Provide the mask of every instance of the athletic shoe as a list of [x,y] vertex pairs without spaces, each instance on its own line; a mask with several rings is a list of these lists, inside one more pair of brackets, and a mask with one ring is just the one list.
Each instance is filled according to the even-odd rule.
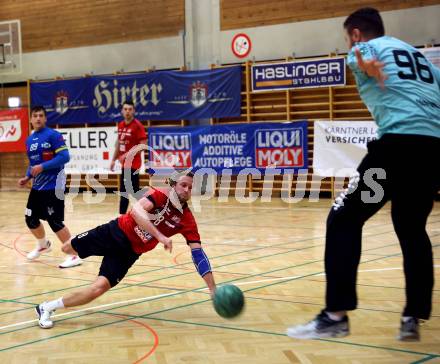
[[50,317],[53,311],[49,311],[44,308],[44,303],[46,302],[43,302],[43,303],[36,306],[35,309],[38,319],[39,326],[44,329],[49,329],[53,327],[53,321],[50,320]]
[[39,245],[33,250],[27,254],[27,258],[28,260],[32,260],[36,259],[42,254],[50,252],[52,250],[50,241],[47,241],[47,243],[46,247],[40,247]]
[[309,339],[326,338],[343,337],[349,335],[349,323],[348,316],[345,316],[339,321],[332,320],[323,309],[320,314],[317,315],[315,319],[305,324],[301,325],[294,326],[287,329],[287,335],[290,337],[300,339]]
[[419,321],[418,319],[414,317],[410,317],[406,322],[402,319],[401,320],[401,325],[399,333],[397,337],[398,340],[403,341],[420,341],[419,326]]
[[59,266],[59,268],[68,268],[76,266],[81,265],[83,261],[77,256],[76,255],[72,255],[67,257],[64,262],[62,262]]

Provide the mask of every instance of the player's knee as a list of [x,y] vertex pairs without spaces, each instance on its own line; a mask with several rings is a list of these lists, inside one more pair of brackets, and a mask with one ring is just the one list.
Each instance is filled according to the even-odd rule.
[[26,224],[27,225],[29,229],[35,229],[39,227],[40,225],[41,224],[39,219],[31,216],[25,216],[25,220]]
[[51,229],[54,233],[56,233],[64,228],[65,227],[64,222],[54,218],[49,218],[47,221]]
[[99,279],[93,284],[92,289],[92,294],[94,298],[96,298],[100,296],[106,292],[112,287],[107,279]]

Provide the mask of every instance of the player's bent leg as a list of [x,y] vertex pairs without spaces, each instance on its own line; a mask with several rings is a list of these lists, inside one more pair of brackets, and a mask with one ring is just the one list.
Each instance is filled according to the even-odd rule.
[[[356,283],[357,271],[361,255],[362,235],[362,230],[366,221],[385,205],[388,198],[384,196],[382,200],[375,203],[364,203],[363,198],[363,191],[368,191],[364,178],[370,163],[359,166],[360,174],[350,181],[348,191],[349,193],[338,197],[332,207],[328,216],[327,222],[325,256],[326,286],[326,312],[335,312],[356,309],[357,304]],[[350,185],[354,190],[350,191]]]
[[389,198],[387,192],[387,181],[380,184],[383,193],[382,198],[374,203],[365,203],[362,192],[370,190],[365,181],[365,176],[372,168],[376,170],[384,164],[375,151],[377,143],[369,147],[369,152],[358,168],[358,173],[352,176],[347,189],[336,198],[327,219],[325,258],[326,284],[326,307],[314,319],[307,323],[289,327],[287,331],[287,335],[294,338],[303,339],[341,337],[349,335],[349,321],[345,311],[355,309],[357,304],[356,285],[357,268],[360,260],[361,250],[362,229],[365,222],[381,208]]
[[53,321],[51,320],[51,316],[56,309],[68,307],[73,307],[86,304],[92,301],[108,291],[111,287],[109,280],[103,276],[98,276],[96,280],[89,286],[52,301],[44,302],[36,306],[35,310],[38,317],[39,327],[46,329],[53,328]]
[[419,323],[419,319],[427,320],[430,316],[432,308],[432,297],[434,280],[432,245],[426,230],[426,224],[428,216],[432,209],[434,198],[421,191],[418,195],[414,197],[410,207],[404,194],[399,198],[394,198],[392,202],[392,218],[394,227],[402,249],[406,288],[406,305],[402,315],[397,339],[403,341],[420,341]]
[[63,302],[65,307],[73,307],[86,304],[92,301],[100,296],[106,292],[111,288],[111,284],[107,278],[103,276],[98,276],[96,280],[89,286],[82,289],[78,291],[73,292],[63,297]]

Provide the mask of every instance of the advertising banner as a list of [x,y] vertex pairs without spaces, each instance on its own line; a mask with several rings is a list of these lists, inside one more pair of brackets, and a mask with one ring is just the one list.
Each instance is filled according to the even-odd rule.
[[27,108],[15,108],[17,109],[4,110],[0,110],[0,152],[22,152],[26,151],[25,141],[29,133],[29,129],[28,112]]
[[218,172],[229,168],[234,175],[246,168],[255,168],[262,172],[267,168],[291,169],[295,170],[306,169],[308,164],[307,153],[307,122],[241,124],[185,127],[173,128],[157,127],[149,128],[148,135],[150,169],[157,172],[171,168],[180,169],[192,168],[196,170],[202,168],[210,168]]
[[171,120],[230,117],[240,116],[241,110],[241,67],[236,66],[204,71],[162,71],[140,74],[86,77],[79,79],[49,81],[51,82],[31,82],[31,105],[42,105],[47,109],[48,125],[67,125],[89,123],[104,123],[121,121],[122,117],[120,113],[123,103],[129,99],[135,104],[136,116],[139,120]]
[[259,64],[252,65],[252,92],[262,91],[281,90],[300,88],[310,88],[336,86],[346,85],[346,70],[344,57],[332,58],[299,61]]
[[117,162],[114,171],[110,171],[110,163],[115,149],[115,145],[117,138],[117,131],[116,127],[89,127],[87,128],[63,128],[57,129],[63,136],[69,151],[70,157],[69,163],[65,165],[65,170],[66,174],[113,174],[121,172],[121,165]]
[[377,138],[377,125],[372,121],[316,121],[314,124],[314,143],[313,164],[314,174],[330,177],[349,175],[355,171],[360,162],[367,152],[367,143]]

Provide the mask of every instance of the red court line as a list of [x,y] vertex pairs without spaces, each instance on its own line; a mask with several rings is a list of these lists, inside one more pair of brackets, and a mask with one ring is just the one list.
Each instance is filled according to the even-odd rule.
[[140,358],[136,360],[133,364],[136,364],[141,362],[149,357],[157,348],[159,344],[159,339],[158,335],[155,330],[148,325],[135,320],[130,320],[133,322],[144,327],[152,333],[154,338],[154,342],[153,346],[150,350],[150,351]]
[[[173,260],[174,264],[179,265],[177,264],[181,264],[183,263],[179,263],[177,260],[178,257],[188,252],[186,251],[184,251],[180,253],[175,256],[174,256]],[[190,270],[190,268],[185,267],[181,267],[186,270]]]
[[[147,330],[151,332],[154,338],[154,342],[153,346],[149,351],[149,352],[144,355],[140,358],[136,360],[133,364],[136,364],[141,362],[149,357],[157,348],[159,344],[159,339],[158,335],[155,330],[148,325],[138,321],[137,320],[129,319],[129,321],[130,321],[147,329]],[[19,234],[16,238],[13,243],[15,251],[24,257],[26,257],[26,255],[18,249],[17,244],[18,240],[23,236],[23,234]],[[37,260],[34,261],[51,267],[55,266],[50,264]],[[87,272],[76,270],[74,271],[77,272],[85,274],[91,274],[95,276],[96,275],[88,272]]]
[[[145,328],[152,333],[152,334],[154,338],[154,342],[152,348],[144,355],[136,360],[133,364],[136,364],[141,362],[149,357],[157,348],[159,344],[159,337],[157,333],[153,328],[146,324],[142,322],[132,319],[128,319],[128,321],[132,322]],[[120,317],[126,319],[127,316],[110,313],[108,313],[105,315]]]

